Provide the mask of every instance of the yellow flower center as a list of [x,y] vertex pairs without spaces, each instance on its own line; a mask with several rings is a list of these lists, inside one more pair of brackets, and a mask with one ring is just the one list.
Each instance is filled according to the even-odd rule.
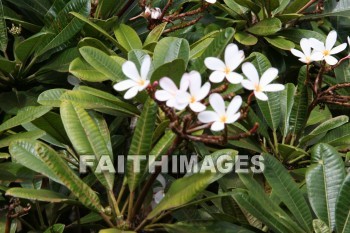
[[229,67],[226,67],[224,71],[226,75],[230,73],[231,71]]
[[306,56],[305,59],[307,63],[310,63],[311,61],[311,57],[310,56]]
[[262,92],[262,87],[258,84],[253,85],[255,86],[255,91],[258,92]]
[[323,53],[324,56],[326,56],[330,55],[330,51],[328,50],[324,50]]
[[140,86],[144,86],[145,84],[145,80],[141,79],[138,81],[138,83]]
[[196,98],[193,96],[191,96],[190,101],[190,103],[195,103],[196,102]]
[[227,116],[225,115],[220,117],[220,122],[225,123],[226,123],[227,119]]

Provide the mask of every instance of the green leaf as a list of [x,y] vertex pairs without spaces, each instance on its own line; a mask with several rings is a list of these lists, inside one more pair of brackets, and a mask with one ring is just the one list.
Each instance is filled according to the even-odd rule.
[[20,139],[37,139],[45,135],[46,134],[45,131],[40,130],[36,130],[34,131],[19,133],[14,134],[1,139],[0,142],[0,148],[7,147],[9,146],[12,141]]
[[255,45],[258,41],[258,39],[254,36],[245,32],[241,31],[243,32],[238,32],[234,34],[234,36],[235,40],[236,40],[240,43],[244,45],[249,45],[247,46]]
[[81,40],[80,40],[78,44],[78,48],[84,47],[87,46],[93,47],[100,50],[109,55],[115,55],[114,51],[110,48],[102,41],[98,39],[90,37],[86,37]]
[[[38,172],[45,169],[51,173],[58,178],[58,182],[64,185],[71,190],[73,194],[77,197],[82,204],[96,211],[101,212],[103,208],[100,203],[97,194],[74,173],[69,166],[66,161],[57,154],[53,149],[42,143],[37,141],[31,140],[19,140],[12,143],[10,146],[11,157],[16,157],[17,161],[19,158],[28,157],[36,158],[42,165],[37,164]],[[34,164],[33,163],[29,164],[24,161],[23,165],[32,169]]]
[[53,224],[55,225],[51,226],[47,229],[46,229],[44,233],[63,233],[65,228],[65,225],[63,224]]
[[313,226],[315,233],[331,233],[330,229],[329,228],[326,223],[325,224],[322,220],[318,219],[314,219],[313,222]]
[[348,174],[344,180],[344,182],[342,183],[336,205],[336,211],[335,215],[336,227],[337,232],[342,233],[350,232],[350,201],[349,197],[350,189],[350,174]]
[[251,10],[252,11],[256,14],[260,13],[261,7],[254,2],[249,0],[234,0],[236,3]]
[[110,79],[109,77],[102,73],[97,70],[86,62],[81,58],[76,58],[76,59],[72,61],[69,67],[69,72],[78,78],[85,81],[92,82],[102,82]]
[[255,35],[264,36],[272,35],[281,30],[282,24],[280,20],[276,18],[267,18],[269,19],[264,19],[257,23],[251,27],[247,29],[247,31]]
[[292,3],[287,7],[283,13],[299,13],[298,11],[302,9],[309,1],[310,0],[294,0],[296,1],[292,1]]
[[258,105],[262,113],[264,118],[269,126],[273,131],[276,131],[279,125],[281,117],[280,98],[280,93],[276,92],[269,92],[271,93],[267,93],[268,99],[269,100],[265,101],[257,100]]
[[162,224],[162,228],[163,227],[170,233],[186,233],[190,232],[211,233],[230,233],[234,232],[241,233],[253,233],[253,231],[251,231],[241,226],[236,225],[228,222],[220,221],[205,221],[201,222],[178,222],[174,224]]
[[278,33],[278,35],[282,36],[292,41],[297,44],[299,44],[301,39],[304,38],[313,38],[317,39],[321,41],[325,41],[326,37],[323,35],[315,31],[308,30],[304,29],[287,29]]
[[184,60],[186,67],[189,59],[189,52],[190,50],[188,41],[184,39],[172,37],[166,37],[159,41],[156,46],[154,52],[153,61],[154,67],[155,69],[166,63],[172,62],[173,61],[177,59],[181,59]]
[[40,189],[40,190],[24,188],[11,188],[6,191],[5,195],[10,196],[26,199],[33,200],[48,202],[54,203],[65,202],[69,201],[70,199],[62,194],[50,190]]
[[17,114],[17,115],[1,124],[0,127],[0,132],[31,121],[42,116],[51,110],[51,107],[43,106],[29,106],[20,110]]
[[4,16],[4,11],[2,1],[0,1],[0,49],[4,52],[6,51],[8,42],[7,28],[6,23]]
[[1,56],[0,58],[0,70],[5,72],[8,73],[13,73],[15,70],[16,66],[16,62],[15,61],[11,61],[3,58]]
[[275,47],[279,48],[283,50],[289,50],[295,47],[294,43],[290,41],[285,39],[282,37],[264,37],[265,40],[269,43]]
[[327,143],[333,146],[344,146],[348,147],[348,146],[350,142],[350,123],[347,123],[335,129],[334,129],[327,133],[325,137],[320,140],[320,142]]
[[[208,185],[213,182],[221,178],[224,174],[217,172],[199,172],[176,180],[172,184],[169,189],[166,193],[165,196],[157,206],[148,214],[147,219],[152,219],[165,210],[171,209],[186,204],[192,200],[202,192],[203,192]],[[229,155],[234,161],[234,157],[237,155],[237,151],[226,149],[228,150],[220,150],[215,152],[211,155],[212,159],[221,155]]]
[[68,41],[80,31],[84,24],[85,23],[76,18],[70,16],[69,12],[73,11],[85,16],[88,16],[90,12],[90,8],[91,4],[89,0],[70,0],[69,2],[65,2],[66,5],[58,12],[53,12],[58,9],[50,9],[53,11],[47,11],[52,13],[55,15],[46,15],[47,18],[52,20],[52,22],[48,27],[44,29],[45,31],[54,32],[54,35],[50,36],[42,42],[41,49],[37,51],[36,56],[42,55],[46,52],[63,44]]
[[345,17],[349,17],[350,11],[350,2],[346,1],[327,1],[325,4],[325,11],[321,14],[314,14],[303,17],[304,18],[309,18],[332,17],[336,16]]
[[228,44],[231,42],[235,32],[236,31],[232,28],[226,28],[226,29],[219,32],[211,43],[207,48],[202,54],[202,55],[193,61],[191,68],[191,70],[196,70],[200,72],[200,73],[204,73],[206,69],[204,62],[205,58],[210,57],[219,57],[223,52]]
[[36,73],[37,74],[38,74],[46,72],[55,71],[63,73],[65,73],[69,71],[69,67],[71,62],[78,57],[79,57],[79,53],[77,48],[74,47],[74,48],[65,49],[64,51],[57,56],[55,56],[50,60],[53,60],[46,65],[41,67]]
[[292,107],[294,102],[295,86],[291,83],[289,83],[285,85],[285,89],[284,90],[280,92],[281,106],[281,130],[283,134],[284,137],[286,137],[289,131],[289,120],[292,109]]
[[114,183],[114,174],[108,171],[100,171],[96,170],[97,164],[103,156],[109,156],[111,162],[113,162],[113,154],[111,150],[111,146],[110,139],[106,139],[104,133],[99,126],[98,122],[99,120],[92,114],[90,114],[86,111],[77,103],[72,103],[68,101],[64,101],[61,105],[61,116],[64,127],[71,142],[73,146],[79,155],[95,155],[95,162],[93,167],[93,171],[97,171],[94,173],[99,180],[107,189],[112,190]]
[[[142,113],[140,117],[137,122],[134,134],[132,140],[128,155],[128,157],[137,157],[140,155],[149,155],[151,147],[152,141],[152,137],[155,127],[156,122],[156,118],[158,107],[156,103],[149,97],[145,103]],[[127,163],[127,173],[126,173],[128,185],[132,193],[136,189],[139,183],[140,179],[142,175],[142,171],[137,172],[133,165],[134,165],[133,160],[128,160]]]
[[298,84],[296,96],[295,96],[293,105],[289,120],[289,122],[290,132],[295,136],[299,134],[301,130],[303,130],[304,127],[307,121],[308,109],[308,93],[307,86],[300,83],[306,78],[306,68],[305,66],[300,69],[299,76],[299,84]]
[[15,53],[18,59],[23,62],[27,61],[27,60],[36,50],[42,46],[41,42],[45,39],[43,38],[47,38],[53,33],[45,32],[40,32],[36,34],[19,43],[15,48]]
[[93,28],[97,31],[102,34],[108,39],[119,49],[124,53],[127,54],[127,52],[118,42],[118,41],[108,34],[106,31],[96,24],[92,22],[84,16],[75,12],[71,12],[69,13],[75,16],[75,17],[91,26]]
[[335,215],[336,201],[343,181],[345,177],[345,170],[343,161],[337,151],[332,147],[326,144],[321,143],[314,146],[311,153],[312,155],[312,161],[314,164],[307,169],[306,176],[306,184],[310,203],[317,217],[326,223],[332,231],[335,229]]
[[170,77],[175,83],[175,84],[179,85],[182,75],[185,73],[186,69],[186,65],[183,59],[177,59],[171,62],[167,63],[166,63],[158,67],[153,73],[151,78],[151,82],[158,81],[162,78],[165,77]]
[[304,198],[302,193],[293,179],[288,172],[280,162],[269,154],[263,154],[265,168],[263,171],[265,177],[272,188],[272,190],[287,207],[293,215],[303,229],[308,232],[312,232],[312,218],[310,210]]
[[158,41],[167,25],[167,24],[165,21],[164,23],[157,25],[148,35],[144,43],[144,48],[148,47],[150,44],[158,42]]
[[338,116],[325,121],[319,125],[313,130],[309,133],[300,139],[300,144],[302,145],[316,137],[322,134],[324,134],[331,130],[339,127],[343,125],[349,121],[349,117],[344,115],[340,116]]
[[142,43],[137,33],[134,29],[129,26],[124,24],[121,24],[117,26],[114,31],[116,37],[120,45],[124,47],[125,50],[129,52],[134,49],[142,49]]
[[112,58],[108,55],[101,51],[93,47],[87,46],[79,49],[79,50],[81,54],[87,62],[99,72],[100,72],[105,75],[110,79],[114,81],[122,81],[124,76],[122,72],[122,69],[119,63],[118,63]]
[[66,89],[62,89],[59,88],[55,89],[50,89],[41,93],[38,98],[38,103],[42,105],[53,107],[59,107],[61,102],[60,99],[60,97],[68,90]]

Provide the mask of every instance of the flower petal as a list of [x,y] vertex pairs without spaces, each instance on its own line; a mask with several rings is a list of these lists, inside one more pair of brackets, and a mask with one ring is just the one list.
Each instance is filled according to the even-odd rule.
[[236,114],[228,116],[227,121],[228,124],[234,123],[235,122],[240,118],[241,114],[242,113],[236,113]]
[[138,88],[139,86],[139,91],[142,91],[143,90],[149,85],[150,81],[151,80],[145,80],[143,85],[139,85]]
[[225,50],[225,62],[227,67],[232,71],[238,67],[242,62],[244,59],[245,58],[244,53],[242,50],[239,50],[237,45],[233,43],[232,43],[228,45]]
[[256,98],[263,101],[267,101],[268,99],[268,97],[265,93],[261,92],[254,91],[254,94]]
[[180,111],[184,110],[188,105],[188,101],[186,102],[181,102],[181,103],[177,101],[175,101],[174,104],[174,108]]
[[315,51],[314,50],[311,54],[311,60],[314,61],[320,61],[324,59],[324,57],[323,53]]
[[335,65],[338,61],[335,57],[328,55],[330,56],[325,56],[325,60],[327,64],[331,65]]
[[243,78],[243,76],[242,75],[235,72],[230,72],[230,73],[226,75],[226,79],[231,83],[234,84],[238,84],[242,82]]
[[303,52],[306,56],[310,56],[311,52],[311,48],[310,41],[308,39],[304,38],[302,40],[301,38],[300,45],[301,47]]
[[190,84],[190,82],[189,78],[185,76],[185,78],[182,78],[180,81],[180,86],[179,90],[183,92],[186,92]]
[[264,92],[274,92],[281,91],[285,89],[284,85],[280,84],[268,84],[270,85],[266,85],[263,89]]
[[161,78],[159,82],[160,87],[165,90],[173,94],[175,94],[178,89],[174,82],[169,78],[167,77],[163,77],[165,78]]
[[227,109],[226,115],[229,117],[232,116],[237,113],[240,108],[242,104],[242,100],[241,96],[238,95],[234,97],[230,103]]
[[254,83],[249,80],[242,80],[241,84],[245,89],[250,90],[254,90],[255,88],[255,87]]
[[348,44],[344,43],[334,48],[330,51],[330,54],[333,54],[331,55],[339,53],[344,50],[346,49],[347,45]]
[[255,84],[258,84],[259,82],[259,75],[255,67],[252,63],[248,62],[247,62],[242,65],[242,70],[245,76],[251,81]]
[[328,35],[326,39],[325,46],[326,50],[330,50],[329,51],[332,49],[336,42],[337,38],[337,33],[334,29],[333,31],[331,31]]
[[223,61],[220,60],[220,59],[213,57],[209,57],[207,58],[206,58],[204,62],[207,68],[211,70],[215,70],[224,71],[226,67],[226,66]]
[[211,85],[210,84],[209,82],[206,82],[197,93],[194,94],[194,97],[195,95],[197,101],[201,101],[203,99],[209,94]]
[[201,77],[200,73],[196,71],[193,71],[188,74],[187,73],[187,77],[190,83],[189,84],[189,88],[191,95],[194,95],[200,91],[202,80],[201,82]]
[[131,88],[125,93],[124,98],[126,99],[130,99],[136,96],[138,92],[138,87],[136,86]]
[[206,108],[207,107],[203,104],[199,102],[196,102],[192,103],[188,106],[190,107],[192,111],[197,112],[201,112],[205,110]]
[[225,115],[226,111],[225,110],[225,103],[222,96],[220,94],[214,93],[209,96],[209,100],[210,104],[216,113],[218,113],[218,115]]
[[293,55],[300,58],[305,57],[305,56],[301,51],[294,49],[292,49],[290,50]]
[[216,2],[216,0],[204,0],[207,2],[211,4],[217,3]]
[[215,71],[210,75],[209,80],[214,83],[219,83],[223,81],[226,75],[223,71]]
[[203,111],[198,114],[198,120],[202,122],[203,123],[210,123],[218,120],[219,118],[218,114],[216,112],[212,111]]
[[164,90],[157,90],[155,93],[155,98],[160,101],[166,101],[172,98],[173,98],[175,97],[168,92]]
[[113,88],[118,91],[124,91],[134,86],[137,86],[137,83],[135,81],[128,79],[126,80],[124,80],[114,85]]
[[151,64],[151,57],[148,55],[146,55],[143,60],[142,62],[141,69],[141,78],[143,79],[147,79],[148,74],[150,70]]
[[278,70],[275,68],[270,68],[266,70],[263,74],[260,80],[260,86],[264,87],[265,86],[272,82],[277,76],[278,74]]
[[323,52],[325,49],[324,43],[323,43],[320,41],[314,38],[310,38],[309,41],[310,44],[312,48],[314,48],[316,51]]
[[125,61],[127,62],[123,63],[122,68],[123,73],[129,78],[135,81],[138,81],[140,79],[140,75],[135,64],[136,63],[134,63],[130,61]]
[[225,124],[221,122],[215,121],[217,122],[214,122],[211,126],[211,130],[214,131],[220,131],[224,129],[225,128]]

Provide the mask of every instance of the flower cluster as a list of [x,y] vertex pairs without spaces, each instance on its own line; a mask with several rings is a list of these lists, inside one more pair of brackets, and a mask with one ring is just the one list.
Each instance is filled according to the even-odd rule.
[[[333,30],[328,35],[325,42],[321,42],[320,40],[314,38],[310,38],[306,39],[306,38],[301,39],[300,43],[301,51],[295,49],[291,49],[292,54],[298,57],[301,62],[308,64],[314,61],[325,61],[329,65],[334,65],[338,63],[338,61],[333,55],[341,52],[346,49],[347,45],[346,43],[341,44],[335,47],[334,46],[337,40],[337,32]],[[350,38],[348,37],[349,46],[350,44]]]
[[[226,47],[223,61],[215,57],[207,57],[204,62],[207,68],[213,71],[209,77],[209,82],[205,82],[202,86],[202,79],[200,73],[196,71],[192,71],[183,75],[181,79],[179,87],[168,77],[162,77],[159,81],[160,90],[156,90],[154,96],[157,101],[164,102],[169,107],[181,111],[188,107],[192,111],[198,114],[199,121],[203,123],[211,123],[211,130],[216,131],[223,130],[225,125],[233,123],[239,119],[241,115],[239,111],[242,104],[242,100],[241,96],[235,96],[226,108],[224,99],[219,93],[213,93],[209,95],[211,87],[210,82],[215,83],[220,83],[224,81],[233,84],[241,84],[244,88],[253,92],[256,98],[266,102],[269,99],[265,92],[274,92],[283,90],[284,86],[280,84],[270,84],[278,75],[278,70],[274,68],[270,68],[265,71],[260,78],[258,72],[252,63],[246,62],[241,67],[244,76],[235,71],[241,64],[245,58],[244,52],[239,49],[237,45],[232,43]],[[138,92],[143,91],[150,83],[149,78],[149,74],[151,63],[151,58],[148,55],[143,59],[140,73],[133,62],[129,61],[125,62],[122,67],[123,72],[129,79],[125,80],[114,85],[114,88],[118,91],[126,91],[124,98],[130,99],[136,96]],[[206,110],[205,99],[209,96],[209,104],[213,110]]]

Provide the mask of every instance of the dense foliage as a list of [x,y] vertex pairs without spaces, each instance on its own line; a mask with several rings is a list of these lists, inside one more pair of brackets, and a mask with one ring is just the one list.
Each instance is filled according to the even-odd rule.
[[[350,0],[344,0],[40,0],[0,0],[0,232],[96,232],[107,233],[130,232],[199,232],[203,233],[260,232],[290,233],[313,232],[350,233],[350,125],[349,120],[350,94]],[[179,156],[198,159],[199,172],[190,170],[183,173],[172,170],[163,173],[160,160],[173,168]],[[225,173],[218,166],[229,161],[236,166]],[[258,159],[261,170],[253,169]],[[123,171],[106,169],[110,165]],[[239,161],[248,154],[248,161]]]

